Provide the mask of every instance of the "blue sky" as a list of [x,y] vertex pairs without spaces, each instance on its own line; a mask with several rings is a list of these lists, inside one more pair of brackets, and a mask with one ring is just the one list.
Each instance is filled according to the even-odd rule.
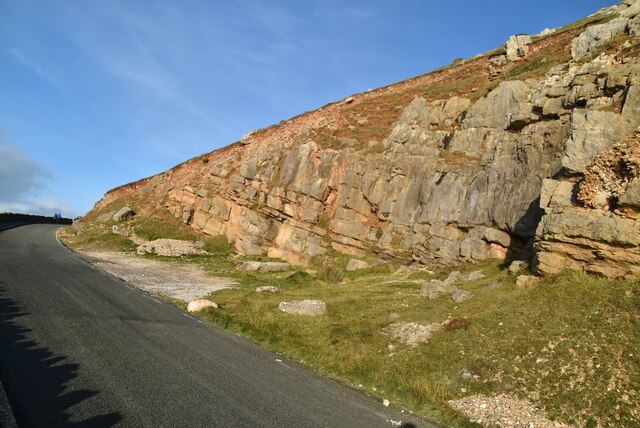
[[315,1],[125,0],[0,0],[0,210],[51,214],[57,210],[68,216],[82,215],[111,188],[161,172],[185,160],[237,141],[244,133],[270,125],[344,97],[431,71],[461,57],[466,58],[499,47],[511,34],[530,33],[568,24],[616,2],[609,0],[499,0],[487,2],[464,0],[446,2],[422,0]]

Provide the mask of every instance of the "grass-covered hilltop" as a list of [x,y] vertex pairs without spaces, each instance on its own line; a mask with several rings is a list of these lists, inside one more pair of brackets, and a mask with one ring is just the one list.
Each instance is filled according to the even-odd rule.
[[[500,48],[405,81],[355,95],[247,135],[238,142],[187,161],[167,171],[109,191],[84,218],[60,232],[64,243],[81,251],[120,251],[137,257],[197,266],[211,276],[232,279],[234,286],[202,296],[218,305],[196,312],[201,317],[388,402],[449,426],[640,426],[640,60],[640,1],[627,0],[565,27],[512,37]],[[188,302],[169,299],[186,309]]]

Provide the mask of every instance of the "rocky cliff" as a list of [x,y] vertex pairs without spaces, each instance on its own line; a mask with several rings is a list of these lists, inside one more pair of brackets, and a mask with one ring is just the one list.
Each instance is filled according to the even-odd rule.
[[167,212],[207,235],[225,234],[241,253],[269,255],[300,263],[332,250],[357,256],[375,253],[404,260],[474,261],[492,257],[506,257],[534,247],[537,269],[544,274],[567,268],[591,270],[614,276],[639,275],[640,245],[638,158],[640,115],[640,1],[627,0],[571,25],[535,35],[515,35],[501,48],[406,81],[350,97],[268,128],[248,133],[239,142],[188,161],[165,172],[109,191],[94,209],[99,210],[125,196],[138,201],[138,215],[160,215]]

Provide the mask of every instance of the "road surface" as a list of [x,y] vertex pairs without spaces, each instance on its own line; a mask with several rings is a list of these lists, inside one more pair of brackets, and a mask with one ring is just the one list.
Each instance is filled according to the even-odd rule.
[[433,426],[391,407],[384,407],[377,401],[263,349],[237,336],[187,314],[175,306],[159,301],[126,283],[96,269],[57,242],[55,236],[56,225],[28,225],[0,232],[0,377],[19,427],[216,427],[346,427]]

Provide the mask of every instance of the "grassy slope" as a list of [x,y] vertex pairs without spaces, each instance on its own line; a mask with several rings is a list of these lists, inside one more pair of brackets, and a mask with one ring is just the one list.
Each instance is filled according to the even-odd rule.
[[[239,288],[220,291],[209,297],[223,307],[219,310],[205,310],[199,315],[323,372],[431,418],[455,426],[474,426],[447,406],[447,400],[478,393],[491,394],[504,393],[530,399],[548,412],[551,417],[581,426],[639,426],[640,414],[640,325],[640,285],[639,281],[609,280],[572,272],[549,278],[535,288],[517,289],[514,277],[496,260],[480,266],[488,277],[464,286],[476,295],[460,305],[445,297],[431,301],[419,294],[420,285],[410,279],[431,278],[431,274],[417,273],[402,282],[384,283],[396,267],[387,265],[356,273],[344,272],[345,257],[319,259],[313,272],[299,268],[283,273],[256,274],[236,271],[225,239],[209,238],[206,246],[214,255],[183,260],[204,266],[211,274],[231,276],[241,282]],[[340,147],[339,137],[355,138],[362,147],[369,141],[384,139],[403,109],[416,94],[433,100],[461,94],[476,100],[498,84],[500,80],[538,78],[555,65],[565,63],[570,57],[567,44],[557,44],[513,65],[498,79],[490,82],[486,76],[475,74],[384,94],[344,110],[345,127],[337,130],[317,129],[312,136],[325,146]],[[81,235],[69,227],[66,242],[75,246],[129,250],[134,248],[125,238],[111,233],[112,222],[98,223],[97,216],[129,204],[136,212],[145,202],[141,199],[123,198],[83,218]],[[384,326],[397,321],[436,322],[454,318],[468,320],[469,327],[437,333],[429,343],[412,348],[392,342],[383,332]],[[145,238],[202,239],[192,229],[158,210],[151,216],[135,218],[124,225]],[[328,314],[313,319],[278,312],[278,302],[315,297],[328,302]],[[569,40],[578,27],[612,17],[592,17],[564,28]],[[255,286],[276,285],[282,290],[280,295],[255,293]],[[464,381],[460,375],[463,370],[477,376],[477,381]],[[626,40],[619,39],[599,50],[613,50]],[[498,281],[502,287],[490,290],[485,285]],[[629,50],[637,56],[639,47],[637,42]],[[463,69],[467,61],[449,66]],[[439,272],[438,279],[447,275]]]
[[[344,271],[348,257],[336,255],[317,259],[311,268],[295,267],[288,271],[259,274],[235,271],[235,261],[247,258],[233,256],[229,245],[221,237],[207,240],[212,255],[181,258],[183,262],[200,264],[210,275],[234,277],[240,283],[237,288],[218,291],[207,297],[220,305],[222,309],[201,311],[200,316],[290,358],[301,361],[322,372],[422,415],[452,426],[467,427],[473,424],[449,408],[446,401],[478,393],[491,395],[503,393],[529,399],[548,412],[551,417],[580,426],[631,426],[640,418],[640,281],[602,279],[571,271],[549,279],[534,288],[520,289],[515,286],[515,278],[501,261],[491,260],[479,265],[465,267],[464,271],[483,270],[485,278],[460,286],[475,293],[471,299],[459,304],[445,296],[433,301],[421,295],[418,280],[447,277],[446,271],[412,273],[407,277],[394,276],[397,265],[384,264],[365,270],[353,272]],[[394,322],[409,321],[425,324],[463,318],[469,326],[451,331],[442,329],[429,342],[414,348],[395,342],[383,333],[383,328]],[[175,227],[168,233],[170,223],[144,218],[125,222],[124,226],[150,238],[162,233],[181,239],[197,239],[188,228]],[[278,310],[278,302],[309,298],[325,300],[328,306],[328,314],[312,318],[287,314]],[[87,247],[86,236],[95,237],[88,244],[128,250],[132,246],[100,234],[96,228],[77,237],[71,232],[65,239],[68,244]],[[255,293],[255,286],[276,285],[281,294]],[[463,371],[477,376],[477,381],[466,381],[460,376]],[[487,284],[501,283],[500,288],[488,289]]]

